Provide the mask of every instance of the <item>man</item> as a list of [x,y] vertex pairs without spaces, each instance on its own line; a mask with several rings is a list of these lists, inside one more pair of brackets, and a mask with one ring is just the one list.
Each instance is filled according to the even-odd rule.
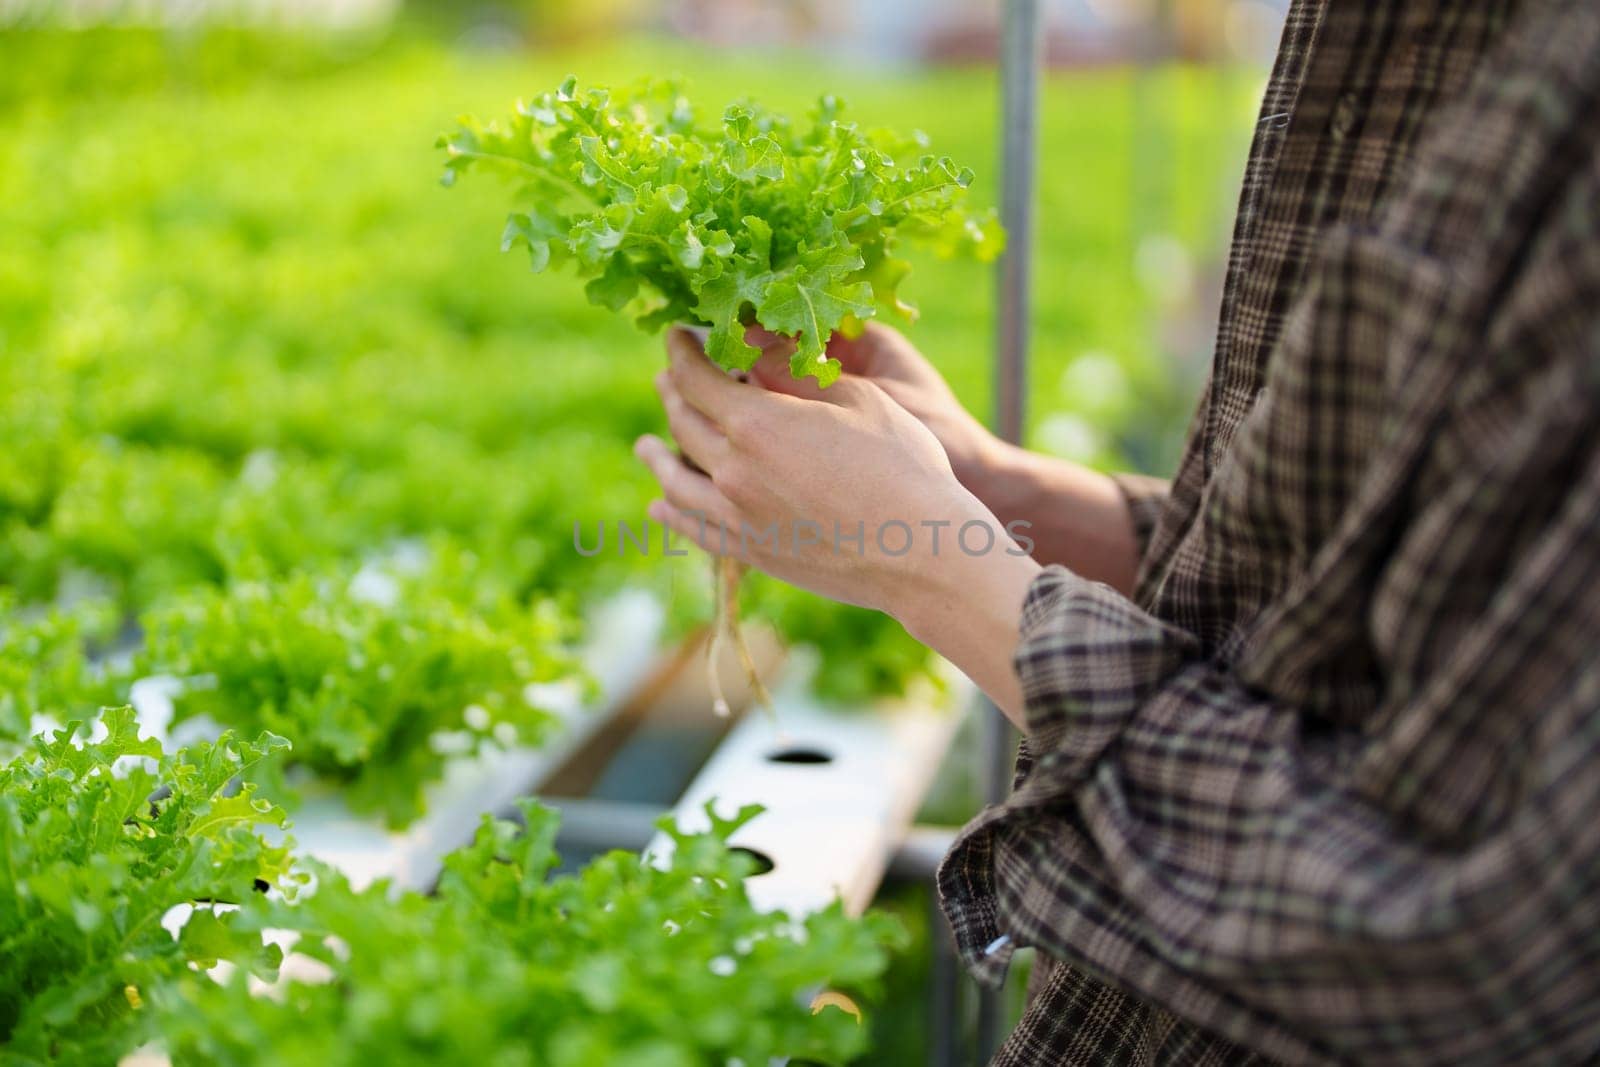
[[1033,524],[1034,558],[1005,554],[751,551],[748,561],[807,588],[889,612],[973,677],[1026,734],[1014,795],[967,827],[939,875],[944,904],[963,953],[982,978],[997,981],[1015,947],[1037,946],[1044,972],[997,1064],[1576,1063],[1600,1055],[1600,9],[1589,0],[1299,0],[1292,6],[1245,177],[1212,374],[1174,482],[1105,477],[1008,449],[987,437],[904,340],[882,328],[830,348],[851,372],[824,394],[786,380],[779,338],[754,390],[716,372],[687,337],[675,334],[661,390],[676,440],[707,477],[649,437],[638,448],[665,488],[652,515],[695,537],[698,511],[733,530],[799,518],[848,526],[908,517]]

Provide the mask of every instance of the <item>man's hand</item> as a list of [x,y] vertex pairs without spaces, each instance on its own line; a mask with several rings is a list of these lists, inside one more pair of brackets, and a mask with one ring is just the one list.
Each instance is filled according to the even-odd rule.
[[[963,407],[940,373],[900,332],[877,323],[868,323],[862,336],[852,339],[835,334],[826,347],[828,357],[839,361],[844,374],[872,382],[925,425],[940,442],[960,483],[980,496],[1005,446]],[[790,375],[788,360],[795,348],[792,338],[751,327],[745,339],[764,352],[753,371],[753,377],[769,390],[818,399],[824,394],[811,379],[797,380]]]
[[[1110,477],[1070,462],[1034,454],[999,440],[963,407],[938,371],[903,335],[886,326],[871,322],[857,339],[831,338],[826,354],[842,364],[841,383],[855,377],[873,383],[929,429],[942,446],[958,480],[1004,523],[1024,522],[1034,558],[1045,564],[1057,563],[1131,595],[1137,571],[1139,547],[1134,537],[1126,501]],[[799,397],[820,398],[824,395],[812,379],[795,380],[788,370],[788,359],[794,348],[792,339],[752,328],[746,340],[764,351],[752,374],[767,389]]]
[[660,483],[665,498],[650,505],[650,516],[715,554],[733,556],[776,577],[831,598],[883,611],[900,620],[914,635],[956,662],[1008,712],[1020,716],[1021,703],[1010,661],[1025,591],[1040,568],[1011,541],[999,520],[956,480],[944,448],[929,429],[871,380],[847,374],[826,390],[778,392],[739,381],[711,363],[692,334],[676,329],[668,337],[670,365],[656,381],[681,457],[654,435],[640,438],[635,451]]

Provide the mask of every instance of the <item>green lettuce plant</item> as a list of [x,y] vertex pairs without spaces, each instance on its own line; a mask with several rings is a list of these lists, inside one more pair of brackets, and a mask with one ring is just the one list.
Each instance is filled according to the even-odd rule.
[[454,732],[466,750],[542,743],[554,722],[550,714],[526,699],[529,685],[581,676],[568,645],[573,622],[551,602],[522,603],[504,595],[470,596],[476,581],[460,560],[445,559],[414,575],[384,576],[382,592],[362,586],[363,574],[337,570],[267,582],[244,581],[174,596],[141,617],[147,638],[132,674],[173,674],[187,680],[174,702],[178,720],[203,715],[228,728],[278,732],[294,740],[293,760],[338,786],[351,811],[381,815],[391,828],[405,827],[425,812],[425,786],[443,776],[447,758],[437,735]]
[[675,83],[651,80],[616,94],[605,88],[580,89],[571,77],[559,88],[519,105],[507,121],[484,124],[469,118],[439,142],[446,152],[445,184],[474,168],[497,170],[520,180],[522,206],[508,218],[503,247],[525,247],[534,271],[570,263],[583,279],[591,302],[630,315],[647,331],[680,321],[708,327],[707,354],[725,369],[748,369],[760,353],[744,340],[745,327],[754,323],[797,340],[790,371],[828,385],[841,371],[824,349],[834,331],[855,332],[880,306],[913,315],[898,293],[911,265],[897,254],[902,241],[927,243],[942,253],[994,258],[1003,243],[994,215],[970,212],[965,196],[974,174],[926,151],[926,138],[864,128],[846,120],[843,102],[825,95],[801,125],[749,102],[730,105],[716,124],[703,124]]
[[[972,172],[927,151],[926,138],[867,128],[846,120],[842,102],[825,95],[802,124],[748,102],[727,106],[718,124],[703,123],[675,83],[649,79],[624,92],[582,88],[570,77],[560,88],[519,104],[506,121],[484,123],[468,118],[438,142],[446,152],[445,185],[472,169],[496,170],[520,182],[519,209],[510,214],[501,244],[526,249],[535,272],[571,263],[592,303],[627,315],[648,332],[676,322],[703,326],[707,356],[728,371],[748,371],[761,352],[745,341],[746,328],[755,324],[795,340],[789,371],[827,387],[842,371],[825,349],[835,332],[853,335],[883,307],[913,318],[914,310],[899,294],[911,264],[899,254],[903,242],[928,244],[942,254],[991,259],[1002,249],[1002,234],[992,214],[973,213],[966,203]],[[725,643],[735,648],[757,698],[771,706],[736,624],[741,565],[726,558],[714,565],[714,616],[708,648],[709,679],[717,712],[727,714],[716,659]]]
[[[131,708],[109,709],[101,719],[102,739],[82,720],[32,740],[24,751],[0,767],[0,1063],[113,1063],[148,1034],[148,1013],[142,1011],[153,988],[225,958],[260,976],[274,974],[280,954],[218,904],[243,904],[271,887],[290,894],[297,886],[287,842],[269,843],[258,831],[285,825],[285,813],[238,779],[288,743],[269,733],[249,742],[232,734],[162,757],[159,742],[141,737]],[[195,909],[176,938],[161,923],[171,910],[187,904]]]
[[326,867],[314,867],[316,886],[292,903],[256,900],[241,921],[255,928],[292,929],[300,935],[293,950],[321,963],[325,973],[309,981],[286,981],[262,997],[241,974],[220,984],[202,975],[187,976],[156,994],[157,1027],[176,1064],[272,1065],[303,1062],[329,1065],[466,1063],[550,1067],[620,1064],[643,1067],[691,1067],[711,1063],[766,1064],[781,1056],[816,1063],[845,1063],[865,1052],[869,1033],[855,1016],[835,1006],[811,1010],[813,995],[825,988],[874,993],[887,963],[887,949],[903,940],[899,927],[882,915],[849,920],[837,906],[802,919],[755,910],[744,889],[752,861],[727,845],[727,836],[760,810],[752,807],[698,835],[664,826],[676,845],[670,860],[659,865],[623,851],[603,856],[576,873],[552,876],[557,815],[529,800],[520,807],[522,825],[486,817],[472,844],[448,856],[436,895],[398,894],[382,882],[358,891]]

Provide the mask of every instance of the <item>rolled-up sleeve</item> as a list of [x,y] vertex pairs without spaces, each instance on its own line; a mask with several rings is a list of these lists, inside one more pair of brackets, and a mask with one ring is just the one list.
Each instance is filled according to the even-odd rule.
[[1170,496],[1172,486],[1168,480],[1140,474],[1120,473],[1111,476],[1126,505],[1140,558],[1147,553],[1157,524]]
[[1042,572],[1028,592],[1015,655],[1030,753],[1008,801],[985,811],[961,833],[938,879],[962,955],[983,980],[998,980],[1013,948],[1028,946],[1225,1039],[1285,1062],[1468,1065],[1593,1062],[1600,1051],[1600,378],[1600,111],[1600,17],[1590,4],[1532,8],[1503,61],[1516,75],[1483,78],[1469,136],[1440,139],[1418,159],[1423,181],[1379,223],[1325,231],[1261,383],[1225,441],[1199,443],[1206,477],[1178,482],[1173,501],[1194,504],[1135,603],[1057,567]]
[[938,881],[962,954],[982,980],[998,980],[1014,947],[1033,947],[1136,1000],[1268,1057],[1294,1063],[1473,1065],[1592,1063],[1600,1052],[1600,350],[1600,17],[1592,4],[1530,5],[1442,131],[1417,151],[1414,181],[1369,222],[1323,229],[1260,377],[1235,376],[1216,402],[1218,439],[1194,438],[1153,554],[1135,603],[1056,567],[1038,576],[1026,600],[1015,657],[1029,751],[1009,800],[985,811],[960,834]]
[[[1600,460],[1595,460],[1557,523],[1543,533],[1482,615],[1466,625],[1438,671],[1384,713],[1393,730],[1377,739],[1318,725],[1304,709],[1245,684],[1230,667],[1202,654],[1197,642],[1104,587],[1054,567],[1038,577],[1026,600],[1015,664],[1026,695],[1029,761],[1009,802],[987,811],[964,831],[940,873],[940,891],[961,952],[981,980],[999,980],[1013,948],[1030,946],[1258,1051],[1289,1062],[1516,1063],[1542,1049],[1558,1061],[1600,1039],[1600,776],[1588,772],[1600,757],[1600,673],[1586,644],[1600,629],[1600,610],[1579,590],[1600,587]],[[1482,762],[1503,744],[1501,766]]]

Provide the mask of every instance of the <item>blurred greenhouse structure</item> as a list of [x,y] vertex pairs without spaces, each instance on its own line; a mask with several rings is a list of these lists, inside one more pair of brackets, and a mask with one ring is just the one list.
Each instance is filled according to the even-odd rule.
[[[957,973],[931,899],[930,864],[978,805],[967,685],[886,618],[751,579],[742,606],[758,670],[776,689],[776,723],[758,709],[741,670],[724,671],[736,714],[712,717],[701,662],[712,593],[703,559],[574,551],[574,529],[643,512],[654,486],[629,453],[634,437],[665,425],[651,384],[661,344],[592,304],[570,276],[530,278],[524,259],[500,255],[504,203],[441,190],[438,137],[464,113],[493,115],[574,75],[587,87],[675,77],[709,125],[729,102],[751,99],[795,115],[832,93],[863,126],[915,130],[977,175],[972,196],[985,207],[999,195],[998,0],[485,0],[0,0],[0,587],[0,842],[0,944],[20,946],[0,968],[0,1046],[58,1051],[95,1032],[88,1061],[248,1062],[283,1062],[325,1047],[424,1063],[490,1054],[498,1027],[535,1034],[519,1063],[698,1063],[745,1048],[879,1064],[971,1063],[977,995]],[[1051,0],[1045,6],[1028,445],[1105,468],[1168,470],[1205,371],[1238,174],[1284,5],[1276,0]],[[332,1001],[260,996],[226,977],[240,938],[291,920],[299,869],[276,853],[285,833],[284,808],[299,862],[320,861],[310,905],[326,933],[349,921],[392,937],[401,978],[301,940],[280,981],[341,983],[371,1014],[366,1030]],[[991,411],[995,295],[988,268],[918,254],[904,290],[923,313],[907,330],[975,412]],[[88,824],[132,766],[155,776],[106,832],[159,841],[197,779],[196,819],[238,808],[240,824],[195,855],[265,865],[234,899],[154,871],[153,844],[128,861],[86,832],[72,873],[26,843]],[[102,719],[98,773],[41,740],[50,730],[127,703],[170,753],[165,764]],[[515,926],[473,925],[517,911],[610,916],[598,941],[553,948],[532,971]],[[486,993],[507,971],[563,1008],[555,1024]],[[205,747],[223,731],[286,738],[254,762]],[[728,922],[676,943],[667,902]],[[711,824],[710,802],[766,806],[749,825]],[[442,929],[487,945],[453,959],[427,939]],[[532,793],[563,814],[560,832],[517,804]],[[546,831],[563,856],[548,889],[538,837]],[[657,866],[600,858],[610,848],[649,850]],[[778,907],[812,926],[805,937],[763,917]],[[191,980],[221,960],[214,991]]]
[[[870,5],[841,0],[601,0],[581,5],[549,0],[411,0],[409,7],[448,15],[467,25],[497,22],[523,28],[533,40],[621,30],[657,30],[732,46],[805,44],[879,62],[896,59],[918,61],[994,56],[999,0],[878,0]],[[1047,54],[1054,63],[1120,60],[1150,49],[1149,40],[1158,38],[1166,55],[1201,61],[1256,61],[1269,60],[1286,4],[1283,0],[1042,0],[1048,35]],[[49,22],[80,27],[108,23],[176,26],[206,21],[239,24],[291,24],[352,27],[387,24],[396,18],[406,0],[6,0],[0,7],[0,19],[12,24]]]

